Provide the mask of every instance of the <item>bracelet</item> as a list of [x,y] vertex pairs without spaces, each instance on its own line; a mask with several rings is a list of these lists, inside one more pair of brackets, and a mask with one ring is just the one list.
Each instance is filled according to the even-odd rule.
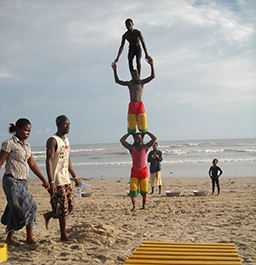
[[54,184],[54,181],[52,179],[49,184]]

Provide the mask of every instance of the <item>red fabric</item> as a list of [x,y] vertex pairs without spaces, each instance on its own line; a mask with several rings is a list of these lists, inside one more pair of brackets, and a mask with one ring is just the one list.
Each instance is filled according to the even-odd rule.
[[148,177],[148,172],[147,167],[141,168],[136,168],[132,167],[131,172],[131,176],[129,177],[134,178],[143,178],[143,179]]
[[145,111],[144,105],[142,101],[137,101],[135,102],[131,102],[129,103],[128,114],[131,114],[138,115],[146,112]]

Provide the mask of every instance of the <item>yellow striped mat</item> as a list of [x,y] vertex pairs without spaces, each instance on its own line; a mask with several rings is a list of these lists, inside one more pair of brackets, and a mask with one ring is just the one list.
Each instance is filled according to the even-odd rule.
[[146,241],[141,244],[127,260],[124,264],[127,265],[142,265],[140,264],[147,265],[242,265],[241,259],[236,249],[235,244],[231,243],[182,243],[160,242],[152,242]]
[[6,261],[7,259],[7,244],[4,244],[0,243],[0,262]]

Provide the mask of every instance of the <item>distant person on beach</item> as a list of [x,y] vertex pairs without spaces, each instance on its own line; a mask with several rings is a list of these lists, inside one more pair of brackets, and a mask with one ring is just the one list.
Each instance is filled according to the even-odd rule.
[[15,126],[12,122],[9,128],[9,132],[14,134],[11,138],[3,142],[0,153],[0,169],[5,161],[5,170],[2,182],[4,192],[6,196],[7,205],[0,221],[6,226],[7,237],[5,242],[8,244],[12,243],[12,239],[14,232],[19,230],[26,226],[26,244],[32,244],[36,243],[33,237],[33,227],[36,217],[37,206],[32,196],[28,191],[28,187],[29,169],[31,169],[36,176],[42,181],[42,186],[47,190],[49,187],[48,183],[39,170],[38,167],[33,158],[30,145],[26,140],[28,139],[31,131],[31,122],[27,119],[21,118],[17,120]]
[[148,185],[148,171],[146,163],[147,153],[148,149],[155,143],[156,137],[152,133],[148,132],[146,134],[152,139],[147,143],[145,145],[143,141],[144,135],[139,132],[133,135],[134,142],[135,143],[131,144],[126,141],[130,134],[128,133],[123,136],[120,140],[121,144],[127,149],[128,149],[131,155],[132,159],[132,165],[130,179],[130,190],[129,194],[131,198],[132,203],[132,207],[131,211],[135,211],[135,204],[136,198],[140,193],[142,197],[142,209],[145,209],[146,199],[147,201]]
[[150,176],[151,194],[155,193],[154,192],[154,183],[155,185],[155,182],[158,187],[159,194],[161,194],[162,181],[161,176],[161,163],[163,159],[162,157],[162,153],[158,148],[158,144],[156,141],[153,146],[153,150],[150,151],[148,155],[148,159],[147,160],[149,164],[150,162]]
[[127,18],[129,19],[126,19],[125,23],[127,30],[122,36],[121,45],[120,45],[116,59],[114,60],[114,64],[118,64],[117,63],[122,52],[125,44],[126,39],[129,43],[129,47],[128,58],[129,67],[131,75],[133,74],[134,69],[133,64],[133,60],[135,56],[136,58],[137,71],[140,78],[141,68],[141,57],[142,55],[140,42],[142,46],[145,53],[145,57],[147,61],[151,61],[151,57],[148,55],[146,47],[142,34],[139,30],[133,28],[134,24],[132,20],[133,19]]
[[151,81],[155,76],[153,63],[153,59],[152,58],[147,62],[150,64],[151,68],[151,75],[148,77],[144,79],[140,79],[137,71],[133,69],[132,75],[132,79],[129,81],[123,81],[119,79],[117,72],[117,66],[114,62],[112,66],[114,73],[115,82],[120,85],[128,87],[130,96],[130,100],[128,108],[128,133],[132,134],[136,133],[136,129],[137,127],[140,132],[145,133],[147,130],[147,119],[143,101],[142,100],[142,96],[144,87],[144,83],[145,84]]
[[59,222],[61,237],[60,236],[61,241],[67,241],[68,239],[66,228],[66,219],[69,214],[73,211],[74,205],[74,197],[71,184],[71,180],[69,174],[70,173],[72,177],[75,182],[75,186],[80,186],[80,181],[73,169],[72,164],[70,158],[70,146],[69,141],[66,135],[69,133],[70,127],[70,120],[64,115],[56,117],[57,133],[51,137],[47,140],[46,147],[47,148],[46,155],[46,167],[50,189],[52,211],[44,214],[45,221],[46,227],[48,230],[48,225],[51,218],[55,218],[59,219]]
[[209,171],[209,175],[212,181],[212,194],[214,194],[215,188],[215,183],[217,186],[217,191],[219,196],[220,191],[219,178],[222,174],[223,173],[221,169],[217,165],[218,161],[219,160],[215,158],[214,160],[213,158],[212,164],[214,164],[210,167]]

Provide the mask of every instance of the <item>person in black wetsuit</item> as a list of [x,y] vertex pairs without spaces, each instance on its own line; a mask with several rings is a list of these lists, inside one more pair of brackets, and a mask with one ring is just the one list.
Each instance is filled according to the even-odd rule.
[[215,183],[217,186],[217,191],[219,196],[220,191],[219,178],[222,174],[224,172],[220,169],[221,168],[217,166],[218,161],[219,160],[215,158],[214,160],[213,158],[212,164],[214,164],[210,167],[209,171],[209,175],[212,181],[212,194],[214,194],[215,188]]
[[125,23],[127,30],[122,36],[122,39],[120,47],[118,51],[118,54],[115,60],[114,59],[114,64],[118,64],[117,63],[122,52],[125,44],[125,40],[129,41],[129,46],[128,59],[130,71],[131,75],[134,69],[133,64],[133,60],[135,56],[136,58],[137,70],[140,77],[141,69],[141,62],[140,62],[142,54],[141,53],[141,49],[140,42],[142,46],[145,53],[145,57],[148,62],[152,58],[148,55],[147,51],[142,34],[139,30],[133,28],[133,23],[132,19],[128,18],[129,19],[126,19]]

